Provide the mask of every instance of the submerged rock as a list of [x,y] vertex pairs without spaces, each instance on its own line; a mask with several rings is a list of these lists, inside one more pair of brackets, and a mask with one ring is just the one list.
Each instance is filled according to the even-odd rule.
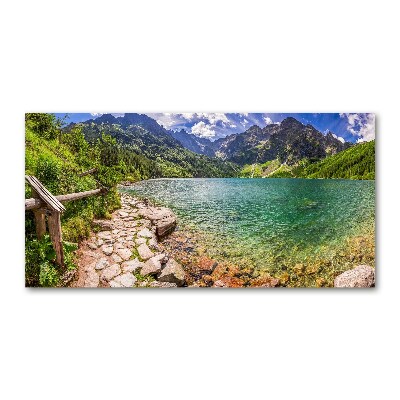
[[360,265],[351,270],[346,271],[335,278],[334,283],[334,287],[345,288],[364,288],[371,287],[375,286],[375,270],[371,267],[367,265]]

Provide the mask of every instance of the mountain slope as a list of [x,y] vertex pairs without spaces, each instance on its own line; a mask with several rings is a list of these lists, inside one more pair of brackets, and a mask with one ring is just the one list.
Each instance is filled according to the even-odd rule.
[[375,179],[375,140],[369,142],[358,144],[344,151],[316,163],[311,164],[297,173],[298,176],[312,178],[331,178],[354,179]]
[[187,149],[196,153],[206,155],[210,157],[215,157],[215,152],[213,148],[213,143],[209,140],[205,138],[201,138],[195,135],[188,133],[183,129],[179,131],[168,131],[171,136],[178,140],[181,145]]
[[224,159],[232,161],[241,165],[256,163],[262,163],[276,159],[283,163],[290,165],[294,165],[303,158],[316,159],[322,159],[329,155],[335,154],[349,147],[350,143],[343,143],[334,137],[332,133],[325,135],[320,132],[311,125],[305,125],[293,118],[289,117],[284,120],[279,124],[270,124],[263,128],[257,126],[253,126],[243,133],[231,135],[213,142],[213,146],[218,156]]
[[[100,138],[103,133],[111,136],[128,148],[136,152],[155,162],[156,166],[153,177],[215,177],[236,176],[236,169],[235,165],[231,163],[227,163],[222,160],[201,155],[192,152],[186,149],[174,138],[170,135],[168,131],[151,118],[145,115],[137,114],[125,114],[125,116],[117,118],[109,114],[105,114],[100,117],[80,124],[86,139],[90,142],[94,142]],[[66,128],[70,129],[73,124]]]
[[246,165],[240,171],[240,177],[251,178],[292,178],[325,178],[348,179],[375,179],[375,141],[365,143],[357,144],[339,153],[329,156],[322,160],[313,162],[306,158],[303,159],[295,165],[281,164],[278,159],[262,163],[264,164],[257,163]]

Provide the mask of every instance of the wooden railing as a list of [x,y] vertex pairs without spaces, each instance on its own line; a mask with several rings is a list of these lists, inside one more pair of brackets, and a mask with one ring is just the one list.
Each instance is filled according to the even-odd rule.
[[[48,225],[49,233],[56,255],[56,263],[64,268],[64,256],[62,243],[61,214],[66,210],[62,203],[76,200],[108,192],[106,188],[92,190],[88,191],[56,196],[52,195],[36,177],[28,175],[24,177],[31,188],[32,194],[32,198],[25,200],[25,210],[32,210],[34,214],[36,233],[39,240],[46,234],[46,216]],[[82,176],[87,175],[97,170],[93,169],[88,171],[84,172]]]

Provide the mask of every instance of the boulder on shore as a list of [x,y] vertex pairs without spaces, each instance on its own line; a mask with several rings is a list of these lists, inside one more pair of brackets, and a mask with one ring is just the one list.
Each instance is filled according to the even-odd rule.
[[174,230],[176,223],[176,217],[174,213],[170,209],[163,207],[152,207],[148,206],[143,208],[139,210],[139,215],[151,221],[151,222],[156,228],[156,234],[158,237],[162,237]]
[[367,265],[360,265],[351,270],[346,271],[335,278],[334,283],[334,287],[345,288],[366,288],[375,286],[375,270],[371,267]]
[[174,260],[175,259],[170,258],[167,262],[165,267],[164,268],[158,276],[158,280],[161,282],[165,282],[174,283],[178,286],[182,286],[185,282],[185,273],[181,265]]
[[161,263],[163,260],[165,256],[164,254],[160,254],[153,257],[146,261],[145,265],[142,268],[140,273],[144,276],[147,275],[151,274],[152,275],[156,275],[161,272],[162,268],[162,264]]

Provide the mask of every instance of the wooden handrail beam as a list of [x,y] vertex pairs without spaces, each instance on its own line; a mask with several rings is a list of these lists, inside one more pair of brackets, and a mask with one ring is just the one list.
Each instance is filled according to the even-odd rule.
[[[89,191],[73,193],[65,195],[59,195],[55,197],[60,203],[77,200],[106,192],[106,189],[95,189]],[[46,206],[46,203],[40,199],[36,198],[25,199],[25,210],[32,210]]]
[[[107,192],[106,188],[92,190],[88,191],[55,196],[34,176],[26,175],[25,179],[30,186],[33,198],[25,200],[25,210],[33,210],[35,221],[36,233],[39,240],[46,234],[46,214],[48,225],[50,238],[52,242],[56,255],[56,263],[60,266],[64,268],[64,255],[62,238],[61,215],[66,209],[61,202],[65,202],[77,200],[91,196]],[[90,174],[90,170],[83,174]]]

